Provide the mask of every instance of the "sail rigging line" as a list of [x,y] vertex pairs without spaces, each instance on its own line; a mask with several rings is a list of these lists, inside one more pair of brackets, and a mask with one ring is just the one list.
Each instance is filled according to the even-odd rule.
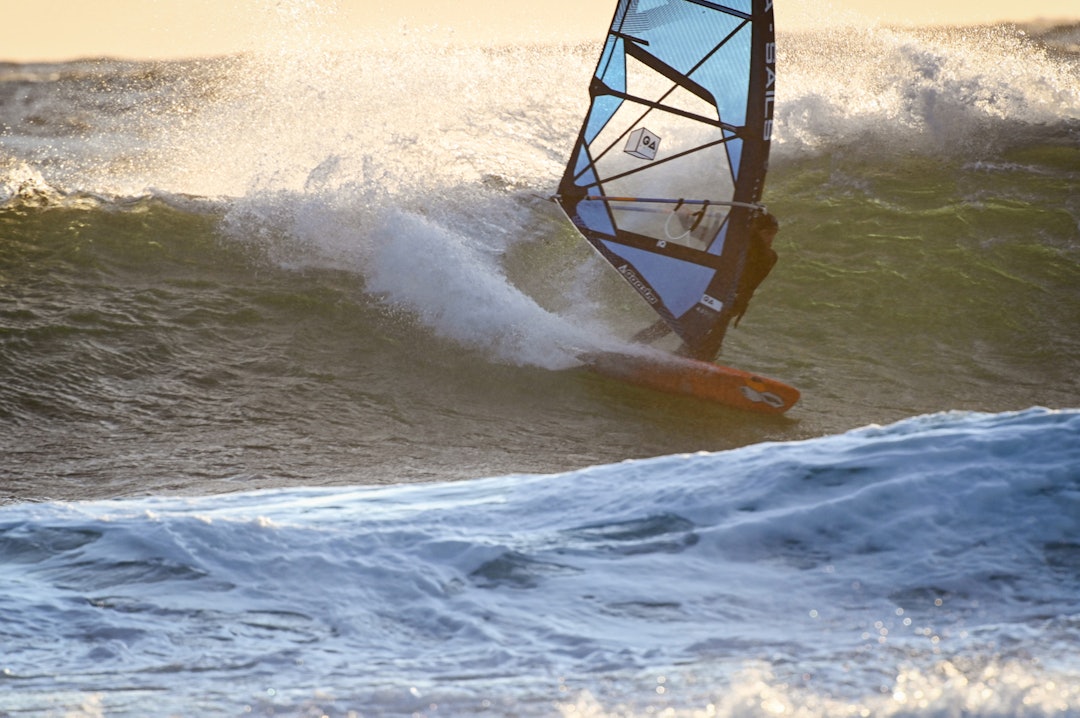
[[614,37],[630,41],[643,46],[648,46],[650,45],[649,41],[639,38],[617,31],[612,30],[609,34]]
[[[626,247],[637,249],[669,258],[691,263],[712,269],[717,269],[723,265],[722,258],[697,248],[673,241],[669,241],[663,246],[658,246],[658,240],[654,237],[628,232],[621,235],[621,244]],[[659,311],[655,305],[653,311]]]
[[688,2],[720,12],[724,13],[746,20],[752,20],[752,16],[733,8],[704,0],[685,0]]
[[[592,157],[592,164],[598,162],[624,139],[633,127],[640,125],[654,109],[661,109],[680,114],[684,114],[674,108],[665,107],[661,103],[681,87],[685,87],[696,95],[711,103],[715,103],[715,98],[697,83],[690,80],[691,76],[750,23],[751,19],[743,16],[743,20],[693,66],[685,73],[679,73],[665,63],[646,53],[640,53],[635,41],[626,46],[626,52],[671,81],[673,85],[654,103],[611,90],[601,83],[590,83],[590,93],[593,93],[595,85],[599,84],[608,92],[602,93],[648,105],[643,114],[598,155]],[[739,128],[721,123],[718,126],[738,134]],[[634,39],[620,31],[616,35],[623,38]],[[701,93],[694,91],[689,85],[700,88]],[[689,81],[685,85],[678,80],[682,79]],[[713,10],[721,8],[709,5]],[[574,178],[580,179],[584,172]],[[612,51],[609,63],[614,56]],[[708,123],[720,122],[719,119]]]
[[[738,138],[734,137],[727,137],[683,151],[658,160],[653,161],[649,164],[634,168],[618,174],[609,177],[605,177],[603,181],[609,183],[650,169],[660,165],[700,151],[711,147],[727,143]],[[580,180],[580,176],[575,178]]]
[[705,101],[712,103],[716,100],[709,91],[692,79],[693,73],[703,65],[741,29],[747,23],[742,23],[740,27],[730,33],[722,40],[693,67],[685,73],[680,73],[669,65],[660,61],[654,56],[646,52],[635,44],[626,45],[626,54],[655,70],[675,85],[660,98],[661,102],[679,87],[683,87]]
[[664,233],[667,239],[674,241],[680,241],[691,235],[700,225],[706,214],[710,205],[709,200],[702,200],[700,209],[692,213],[693,221],[685,230],[682,234],[677,235],[673,234],[670,227],[672,219],[678,216],[678,212],[686,203],[684,199],[680,198],[664,223]]
[[[654,101],[605,87],[603,93],[598,93],[624,100],[630,101],[648,108],[638,121],[639,123],[654,109],[677,115],[726,130],[736,134],[741,132],[743,128],[726,123],[721,120],[708,117],[674,107],[662,104],[662,99]],[[624,135],[616,139],[612,146],[617,146]],[[611,148],[610,147],[596,158],[601,159]]]
[[763,212],[767,210],[767,206],[761,203],[756,203],[708,199],[683,199],[636,197],[620,197],[600,195],[585,195],[580,200],[585,201],[622,202],[669,204],[700,205],[716,205],[734,207],[740,207]]

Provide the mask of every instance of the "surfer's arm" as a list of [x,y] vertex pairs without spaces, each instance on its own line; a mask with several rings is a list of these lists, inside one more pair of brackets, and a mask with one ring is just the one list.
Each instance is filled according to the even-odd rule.
[[733,325],[737,327],[741,319],[746,312],[750,301],[755,291],[767,277],[776,263],[777,257],[776,252],[770,252],[765,261],[751,263],[747,268],[739,291],[736,296],[733,309]]
[[752,296],[752,291],[745,298],[741,297],[737,297],[733,311],[733,326],[738,327],[740,320],[746,312],[748,308],[749,301]]

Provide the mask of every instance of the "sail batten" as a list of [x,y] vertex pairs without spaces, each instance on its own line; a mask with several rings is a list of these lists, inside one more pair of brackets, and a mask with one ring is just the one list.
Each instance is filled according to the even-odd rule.
[[[653,167],[663,163],[677,160],[687,154],[716,145],[722,144],[738,138],[734,137],[725,137],[694,149],[655,161]],[[643,167],[629,169],[621,174],[611,176],[606,178],[606,181],[612,182],[642,171],[649,168]],[[722,203],[724,200],[718,200],[717,203]]]
[[747,251],[750,216],[761,204],[771,133],[775,54],[772,0],[619,0],[590,88],[590,105],[558,190],[558,201],[581,233],[623,276],[683,340],[686,353],[709,360],[718,353]]
[[679,115],[706,124],[722,128],[734,133],[738,133],[739,127],[725,123],[718,119],[708,117],[663,104],[662,100],[656,101],[606,88],[595,94],[602,94],[623,100],[629,101],[645,107],[649,110],[658,110]]

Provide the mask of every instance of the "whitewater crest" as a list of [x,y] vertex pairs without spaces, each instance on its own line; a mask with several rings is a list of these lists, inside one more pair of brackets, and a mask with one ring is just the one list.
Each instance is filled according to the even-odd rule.
[[1025,126],[1062,125],[1076,127],[1080,119],[1080,64],[1013,26],[929,29],[877,27],[839,27],[784,35],[778,43],[784,82],[778,85],[778,149],[782,152],[828,151],[839,142],[849,146],[870,142],[879,150],[978,155],[999,151],[1023,138]]
[[263,53],[168,63],[99,61],[0,67],[0,417],[6,459],[0,466],[0,714],[67,715],[754,715],[1080,716],[1080,522],[1077,305],[1078,131],[1076,29],[835,27],[779,32],[775,126],[765,201],[782,222],[777,268],[724,348],[730,363],[789,378],[805,392],[800,411],[774,422],[564,369],[575,352],[605,344],[626,313],[650,308],[620,276],[599,280],[598,259],[548,200],[573,146],[600,47],[596,42],[465,46],[437,28],[372,39],[345,50],[324,45],[328,3],[291,0],[266,5],[281,16]]
[[0,209],[17,206],[42,207],[60,204],[68,194],[49,184],[38,170],[24,161],[8,158],[0,166]]
[[[178,710],[194,701],[228,712],[257,699],[288,713],[322,700],[324,708],[448,706],[511,705],[518,714],[545,714],[554,701],[566,712],[638,714],[661,709],[689,713],[711,704],[716,715],[738,715],[749,706],[893,715],[954,709],[991,717],[1023,705],[1028,716],[1080,709],[1076,591],[1080,412],[1032,410],[1006,414],[946,413],[804,442],[761,444],[730,452],[675,455],[545,476],[517,476],[411,486],[263,491],[203,497],[28,504],[0,507],[1,575],[23,590],[7,599],[4,674],[20,690],[0,698],[0,708],[33,710],[45,701],[79,702],[88,676],[127,675],[125,695],[103,692],[103,702],[134,713],[158,700],[162,680]],[[47,645],[70,645],[45,676],[37,668]],[[301,688],[317,678],[321,698]]]

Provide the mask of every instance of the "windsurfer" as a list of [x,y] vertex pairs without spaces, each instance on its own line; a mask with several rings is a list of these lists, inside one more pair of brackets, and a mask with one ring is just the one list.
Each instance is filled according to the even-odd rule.
[[772,247],[773,240],[778,232],[779,225],[777,219],[768,212],[760,212],[751,219],[751,227],[750,242],[733,309],[734,326],[738,326],[740,320],[747,310],[749,302],[755,291],[768,275],[778,260],[778,255]]
[[[750,238],[743,272],[741,276],[731,315],[736,327],[747,310],[749,302],[755,291],[768,275],[778,260],[778,255],[771,245],[778,232],[779,224],[777,218],[765,211],[755,212],[750,221]],[[648,344],[666,336],[673,330],[663,319],[658,321],[634,335],[633,341]],[[724,332],[720,331],[714,335],[714,342],[707,345],[708,349],[697,353],[691,352],[687,346],[680,347],[677,353],[698,358],[707,357],[711,359],[718,351]]]

